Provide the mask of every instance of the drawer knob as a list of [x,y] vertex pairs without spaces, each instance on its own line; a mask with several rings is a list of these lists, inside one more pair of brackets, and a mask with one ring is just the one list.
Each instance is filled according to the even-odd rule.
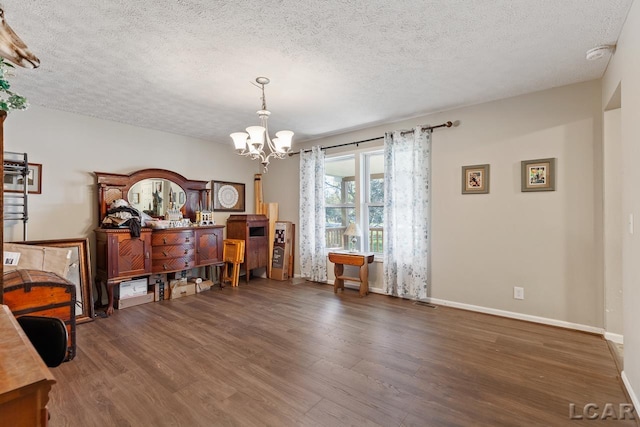
[[168,253],[165,251],[163,251],[162,254],[166,257],[168,257]]
[[185,255],[188,254],[188,249],[185,249],[184,252]]
[[163,269],[165,270],[169,269],[168,268],[166,264],[163,264]]
[[190,242],[190,238],[188,237],[187,236],[185,240],[188,244]]
[[185,261],[185,268],[189,266],[187,265],[189,265],[187,261]]
[[166,244],[167,242],[166,237],[163,237],[163,243]]

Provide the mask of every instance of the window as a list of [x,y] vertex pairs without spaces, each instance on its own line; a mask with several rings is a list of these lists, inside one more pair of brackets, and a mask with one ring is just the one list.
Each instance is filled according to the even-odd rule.
[[325,183],[324,187],[325,197],[326,218],[325,225],[326,247],[331,249],[346,248],[346,237],[342,235],[350,222],[356,222],[356,192],[355,169],[355,156],[351,155],[350,156],[328,159],[325,162]]
[[383,209],[384,195],[383,152],[378,150],[325,159],[325,166],[326,241],[326,247],[330,249],[349,249],[348,238],[343,234],[350,222],[358,224],[362,232],[357,249],[363,251],[378,253],[382,253],[383,243]]

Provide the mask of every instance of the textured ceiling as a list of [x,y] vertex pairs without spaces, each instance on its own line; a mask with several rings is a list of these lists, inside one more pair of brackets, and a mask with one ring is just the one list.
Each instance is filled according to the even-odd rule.
[[229,144],[228,134],[259,123],[255,112],[260,106],[260,91],[250,83],[259,75],[272,79],[266,90],[271,132],[287,128],[296,132],[293,143],[387,122],[601,77],[609,60],[585,61],[585,51],[600,44],[615,44],[633,0],[267,0],[259,1],[167,0],[4,0],[5,16],[11,26],[42,61],[36,70],[17,69],[11,86],[32,104]]

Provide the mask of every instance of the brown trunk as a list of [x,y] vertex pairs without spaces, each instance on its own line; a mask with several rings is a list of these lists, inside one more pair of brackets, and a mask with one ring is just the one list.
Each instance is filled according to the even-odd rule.
[[21,269],[7,272],[4,278],[4,301],[17,319],[22,315],[29,315],[55,317],[64,321],[68,332],[68,343],[66,360],[74,359],[76,346],[75,339],[75,305],[76,301],[75,286],[63,278],[51,272],[37,270]]

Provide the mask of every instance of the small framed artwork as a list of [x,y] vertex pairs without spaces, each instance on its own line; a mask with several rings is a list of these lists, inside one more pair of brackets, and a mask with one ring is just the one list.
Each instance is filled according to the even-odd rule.
[[490,164],[485,164],[481,165],[462,166],[462,194],[485,194],[489,193],[490,175]]
[[[27,183],[28,194],[41,194],[42,178],[42,164],[28,163],[28,169],[26,178]],[[5,192],[14,192],[18,193],[24,191],[24,182],[25,178],[23,175],[9,174],[5,174],[3,178]]]
[[546,191],[555,191],[555,158],[548,158],[546,159],[538,159],[522,161],[521,164],[521,192]]
[[245,209],[245,184],[239,183],[216,181],[212,181],[213,211],[230,211],[243,212]]

